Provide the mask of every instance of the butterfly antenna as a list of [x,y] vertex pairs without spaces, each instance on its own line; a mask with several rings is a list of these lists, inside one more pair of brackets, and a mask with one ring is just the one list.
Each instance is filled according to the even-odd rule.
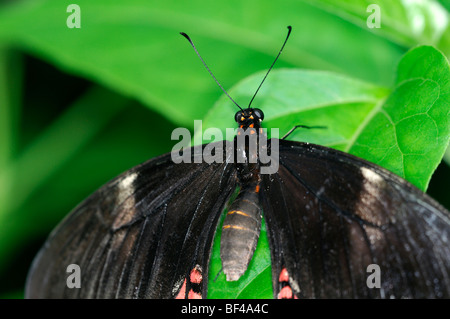
[[279,52],[274,61],[267,72],[262,81],[257,89],[250,102],[248,106],[249,109],[254,99],[258,92],[265,80],[269,73],[273,67],[275,63],[279,57],[290,35],[292,28],[291,26],[288,26],[288,33],[284,42]]
[[218,85],[230,100],[242,111],[244,110],[231,98],[231,97],[222,86],[213,74],[201,56],[195,46],[193,42],[187,34],[183,32],[180,32],[180,34],[186,38],[189,42],[202,62],[205,67],[208,71],[209,73]]

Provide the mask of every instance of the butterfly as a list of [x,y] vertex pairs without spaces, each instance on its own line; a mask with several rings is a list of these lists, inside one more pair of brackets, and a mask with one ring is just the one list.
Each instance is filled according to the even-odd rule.
[[[286,140],[290,132],[280,139],[270,138],[265,145],[252,152],[250,145],[251,136],[255,136],[258,148],[266,136],[262,126],[264,115],[262,110],[250,107],[243,109],[235,102],[240,109],[234,116],[240,130],[233,141],[221,141],[187,149],[190,161],[175,163],[173,159],[179,152],[165,154],[132,168],[100,188],[75,208],[52,232],[33,262],[26,283],[26,298],[207,298],[208,268],[214,235],[225,207],[226,215],[222,226],[221,255],[223,271],[229,281],[238,280],[247,269],[258,240],[263,214],[265,219],[271,255],[273,298],[450,298],[450,213],[433,199],[408,182],[385,169],[357,157],[323,146]],[[70,265],[77,265],[81,271],[81,288],[69,288],[66,269]],[[277,158],[277,171],[262,173],[268,166],[261,158],[263,150]],[[377,269],[380,276],[372,286],[368,269]],[[254,95],[252,101],[284,47],[291,31],[288,26],[289,32],[278,55]],[[205,161],[202,156],[207,153],[218,155],[219,161]],[[249,132],[241,144],[238,135]],[[203,62],[189,37],[183,33]],[[231,98],[204,64],[226,95]]]

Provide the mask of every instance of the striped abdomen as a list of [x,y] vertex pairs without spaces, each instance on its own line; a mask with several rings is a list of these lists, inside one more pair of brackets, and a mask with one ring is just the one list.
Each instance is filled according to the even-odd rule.
[[234,281],[239,279],[246,270],[255,250],[259,236],[261,224],[261,211],[259,197],[259,183],[255,182],[243,186],[237,197],[231,205],[223,223],[221,241],[221,257],[223,269],[228,281]]

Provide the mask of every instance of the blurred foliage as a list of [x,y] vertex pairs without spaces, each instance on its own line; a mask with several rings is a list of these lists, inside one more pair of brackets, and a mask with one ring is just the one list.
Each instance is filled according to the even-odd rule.
[[[71,29],[66,26],[67,7],[72,1],[31,0],[6,2],[0,7],[0,293],[6,297],[20,297],[31,260],[52,228],[78,203],[91,192],[121,172],[145,160],[170,150],[175,141],[170,141],[170,132],[177,126],[193,127],[193,119],[205,119],[205,123],[222,119],[232,128],[235,109],[223,105],[227,103],[187,42],[177,32],[184,31],[190,35],[215,75],[226,89],[247,76],[267,69],[284,39],[287,25],[293,25],[293,33],[275,69],[298,68],[323,71],[320,79],[315,72],[301,70],[303,77],[294,76],[292,80],[304,80],[299,84],[300,101],[319,97],[324,89],[323,102],[329,105],[338,104],[338,97],[347,96],[367,90],[366,100],[356,98],[353,109],[362,112],[374,106],[373,101],[394,101],[405,99],[405,94],[395,95],[407,79],[417,77],[415,72],[402,76],[396,65],[407,51],[420,44],[432,45],[450,58],[450,30],[448,6],[444,1],[393,0],[377,1],[284,0],[276,2],[265,0],[232,0],[227,2],[130,0],[126,1],[88,0],[75,1],[81,7],[81,29]],[[276,81],[281,69],[269,77],[253,106],[262,108],[268,117],[266,127],[297,124],[315,125],[324,123],[304,123],[305,112],[286,112],[282,118],[275,117],[284,105],[296,105],[292,103],[277,104],[268,93],[279,83],[281,89],[289,83]],[[326,132],[296,132],[295,140],[323,139],[323,144],[351,151],[352,145],[346,145],[348,125],[355,127],[369,117],[363,114],[359,117],[342,113],[341,127],[334,125]],[[427,189],[432,195],[449,208],[448,189],[449,167],[442,163]],[[245,104],[262,76],[259,72],[230,91],[239,103]],[[219,292],[218,296],[251,297],[251,290],[258,290],[262,297],[271,295],[270,288],[252,282],[235,295]],[[381,28],[368,29],[366,22],[371,13],[366,10],[371,3],[378,4],[381,11]],[[328,107],[309,114],[307,120],[318,121],[331,116]],[[429,88],[407,98],[419,105],[433,89]],[[437,163],[443,152],[442,140],[432,162]],[[438,51],[429,47],[428,51],[425,56],[439,56]],[[444,67],[430,62],[436,73]],[[268,271],[261,268],[251,277]],[[427,65],[423,65],[419,74],[425,74]],[[326,95],[333,83],[334,93]],[[300,85],[309,85],[302,92]],[[407,88],[417,93],[416,87]]]

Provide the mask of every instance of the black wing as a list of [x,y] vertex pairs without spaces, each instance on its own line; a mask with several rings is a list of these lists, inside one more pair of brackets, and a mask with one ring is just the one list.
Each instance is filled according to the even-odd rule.
[[[213,238],[220,215],[236,185],[235,168],[226,158],[223,164],[208,164],[203,161],[199,164],[174,164],[169,153],[133,168],[106,184],[78,206],[52,233],[34,261],[27,280],[26,298],[159,298],[192,297],[206,297],[208,265]],[[67,288],[66,281],[69,275],[65,270],[69,264],[79,265],[81,272],[81,288]]]
[[[274,296],[289,297],[289,288],[297,298],[450,298],[450,213],[428,196],[409,183],[381,167],[344,153],[316,145],[280,140],[280,166],[277,174],[263,176],[262,192],[263,212],[267,222],[268,236],[271,249]],[[366,282],[376,283],[371,275],[376,273],[380,274],[381,288],[369,288]],[[379,272],[367,267],[372,264],[379,265]],[[288,284],[288,291],[281,290]]]

